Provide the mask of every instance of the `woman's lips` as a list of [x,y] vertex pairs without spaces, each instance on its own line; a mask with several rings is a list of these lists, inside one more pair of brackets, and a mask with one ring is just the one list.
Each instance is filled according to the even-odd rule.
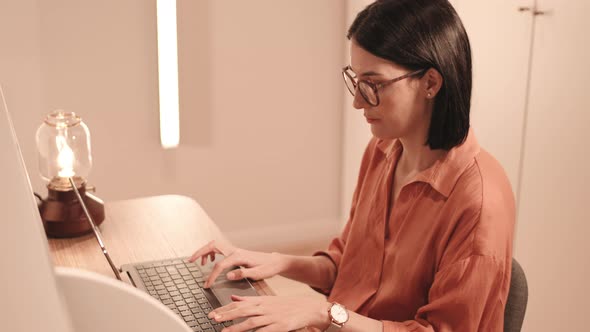
[[374,118],[372,118],[366,117],[367,122],[369,123],[373,123],[378,121],[378,119]]

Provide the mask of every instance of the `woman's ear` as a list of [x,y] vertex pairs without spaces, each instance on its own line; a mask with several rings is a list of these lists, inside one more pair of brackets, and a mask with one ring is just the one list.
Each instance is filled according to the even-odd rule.
[[437,70],[433,68],[429,68],[426,72],[423,77],[425,96],[428,99],[434,99],[440,90],[442,86],[443,82],[443,78],[441,74]]

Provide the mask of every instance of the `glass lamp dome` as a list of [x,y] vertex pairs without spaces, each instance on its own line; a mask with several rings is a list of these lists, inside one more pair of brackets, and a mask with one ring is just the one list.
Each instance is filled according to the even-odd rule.
[[62,189],[66,190],[70,187],[68,178],[73,178],[77,186],[85,183],[92,167],[92,160],[90,138],[89,130],[80,117],[73,112],[68,112],[61,110],[57,110],[48,114],[41,125],[38,129],[36,135],[36,139],[38,154],[39,171],[43,179],[49,182],[48,186],[54,189]]

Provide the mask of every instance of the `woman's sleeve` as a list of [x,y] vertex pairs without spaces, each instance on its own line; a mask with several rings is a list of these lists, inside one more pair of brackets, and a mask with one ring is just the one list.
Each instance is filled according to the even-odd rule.
[[511,261],[507,263],[491,256],[473,255],[456,262],[437,273],[429,293],[429,303],[418,310],[414,320],[402,322],[383,321],[384,332],[419,332],[434,331],[438,332],[479,331],[487,331],[486,326],[497,326],[503,319],[505,300],[502,290],[506,272],[510,270]]
[[[378,142],[376,138],[372,138],[364,152],[357,182],[353,196],[348,220],[340,236],[334,238],[328,246],[327,250],[319,251],[313,254],[313,256],[325,256],[331,260],[335,264],[337,271],[338,271],[346,243],[349,235],[352,222],[354,218],[356,209],[358,204],[359,196],[365,177],[368,167],[377,147]],[[319,289],[311,287],[315,290],[325,295],[329,295],[331,289]]]

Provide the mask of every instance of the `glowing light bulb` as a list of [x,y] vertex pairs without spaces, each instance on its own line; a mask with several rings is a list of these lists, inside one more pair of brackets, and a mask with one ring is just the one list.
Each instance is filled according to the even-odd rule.
[[73,169],[74,163],[74,153],[67,143],[65,136],[58,135],[56,138],[56,143],[59,152],[57,160],[59,168],[58,175],[60,177],[72,177],[76,174]]

